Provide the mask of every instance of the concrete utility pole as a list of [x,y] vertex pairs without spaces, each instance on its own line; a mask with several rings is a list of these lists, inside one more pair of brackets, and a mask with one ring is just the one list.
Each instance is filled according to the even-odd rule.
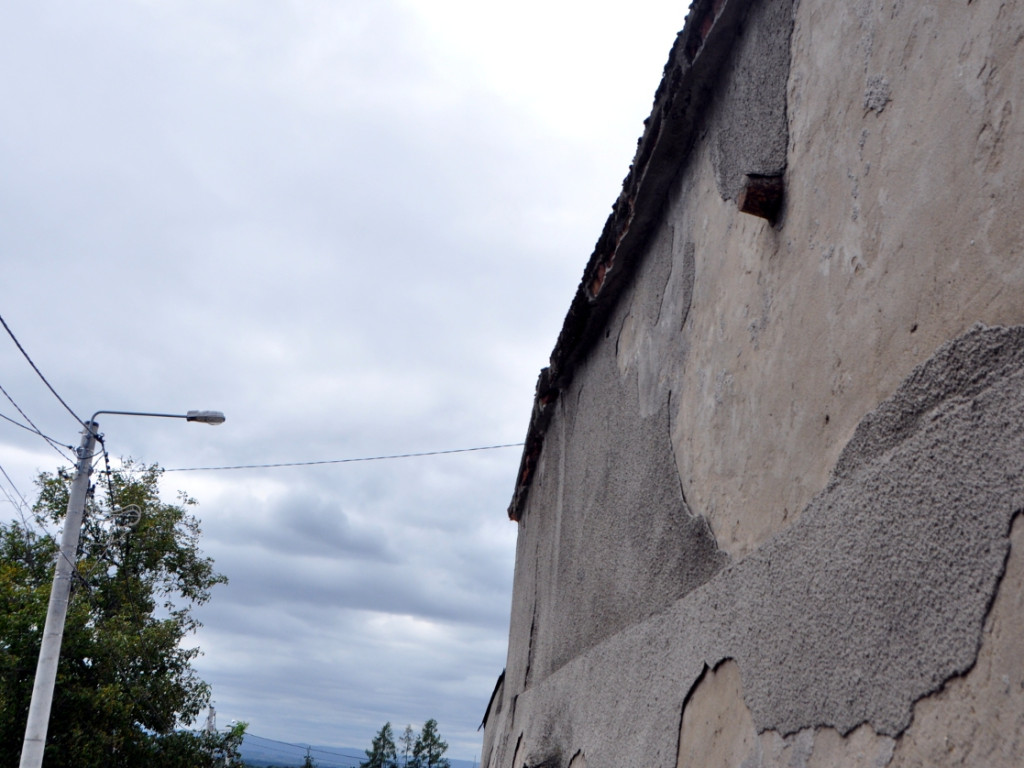
[[101,414],[177,418],[192,422],[217,425],[226,421],[222,412],[191,410],[184,414],[174,414],[126,411],[97,411],[89,421],[83,423],[84,430],[81,444],[77,451],[76,475],[73,480],[45,623],[20,761],[20,768],[41,768],[43,757],[66,616],[89,483],[94,446],[99,434],[96,417]]
[[66,516],[44,628],[21,756],[20,768],[41,768],[64,627],[89,483],[93,454],[98,428],[94,420],[84,425],[82,441],[77,451],[78,461],[68,503]]

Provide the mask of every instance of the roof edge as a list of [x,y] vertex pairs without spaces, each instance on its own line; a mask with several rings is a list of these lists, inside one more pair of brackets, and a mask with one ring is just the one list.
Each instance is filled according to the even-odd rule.
[[585,269],[547,366],[540,373],[514,492],[508,511],[509,519],[520,520],[546,433],[559,394],[572,380],[578,363],[600,335],[609,315],[643,257],[649,240],[660,220],[671,186],[689,157],[699,120],[713,93],[712,88],[723,63],[728,57],[739,25],[753,0],[695,0],[673,45],[654,99],[654,104],[623,185]]

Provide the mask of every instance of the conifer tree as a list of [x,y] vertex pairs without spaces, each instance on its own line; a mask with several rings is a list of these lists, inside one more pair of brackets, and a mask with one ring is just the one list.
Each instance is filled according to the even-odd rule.
[[411,726],[407,724],[402,735],[399,740],[402,748],[402,760],[401,765],[404,767],[410,765],[410,758],[413,746],[415,742],[415,734]]
[[391,723],[387,722],[373,739],[370,750],[365,750],[368,759],[360,764],[360,768],[397,768],[397,758],[396,749]]
[[409,764],[410,768],[450,768],[450,762],[444,755],[448,748],[448,744],[440,738],[437,728],[437,721],[431,717],[424,725],[413,747],[413,759]]

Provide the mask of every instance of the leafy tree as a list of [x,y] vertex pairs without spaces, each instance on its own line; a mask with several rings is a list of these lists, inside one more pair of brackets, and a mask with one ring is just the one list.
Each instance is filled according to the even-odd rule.
[[397,760],[396,749],[391,723],[387,722],[373,739],[371,749],[365,751],[368,759],[360,764],[360,768],[397,768]]
[[[245,724],[224,735],[183,731],[208,704],[210,691],[190,666],[200,649],[185,647],[182,642],[200,626],[190,611],[209,600],[211,588],[227,580],[199,550],[200,524],[187,510],[197,502],[182,493],[174,505],[159,498],[160,468],[127,461],[101,483],[106,493],[91,493],[81,537],[77,573],[68,609],[44,761],[47,768],[115,768],[144,765],[150,768],[204,768],[236,756]],[[0,525],[0,768],[18,764],[58,545],[52,537],[13,522]],[[33,511],[37,525],[63,521],[71,483],[68,475],[43,473],[36,482],[40,493]],[[142,513],[137,521],[116,511],[136,504]],[[133,522],[132,530],[117,524],[120,513],[122,522]]]
[[207,768],[214,766],[234,765],[240,758],[240,748],[248,724],[243,721],[234,725],[224,734],[202,731],[197,733],[181,730],[155,737],[152,743],[152,751],[147,765],[163,766],[167,768]]
[[437,721],[429,718],[424,725],[413,747],[412,756],[409,766],[415,766],[415,768],[450,768],[449,759],[442,757],[448,748],[448,744],[440,738],[437,728]]

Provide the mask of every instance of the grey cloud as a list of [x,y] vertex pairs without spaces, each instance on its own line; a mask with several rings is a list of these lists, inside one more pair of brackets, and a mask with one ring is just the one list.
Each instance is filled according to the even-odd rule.
[[[111,452],[178,468],[356,457],[514,442],[524,437],[536,378],[624,173],[674,30],[665,31],[665,51],[602,47],[571,55],[595,73],[628,71],[647,55],[651,82],[609,92],[562,124],[537,108],[584,84],[547,71],[537,101],[496,85],[486,64],[465,58],[492,29],[455,26],[484,12],[451,15],[453,5],[330,2],[222,4],[112,2],[5,4],[0,16],[0,94],[6,109],[0,143],[0,249],[5,254],[0,309],[52,383],[84,417],[99,408],[171,412],[192,408],[222,408],[229,420],[218,428],[108,416],[100,422]],[[490,453],[288,469],[166,474],[162,484],[170,499],[179,487],[198,497],[204,549],[231,579],[202,610],[200,670],[213,685],[221,717],[251,720],[257,734],[288,740],[364,744],[386,718],[402,724],[436,716],[457,757],[472,758],[482,708],[504,660],[515,531],[505,516],[520,452],[509,449]],[[0,381],[46,433],[77,445],[77,426],[9,343],[0,343]],[[63,459],[30,432],[2,426],[0,455],[21,490],[31,496],[34,470],[51,470]],[[559,46],[593,44],[599,37],[558,33]],[[631,109],[637,112],[624,136],[608,128]],[[445,40],[427,35],[443,11]]]

